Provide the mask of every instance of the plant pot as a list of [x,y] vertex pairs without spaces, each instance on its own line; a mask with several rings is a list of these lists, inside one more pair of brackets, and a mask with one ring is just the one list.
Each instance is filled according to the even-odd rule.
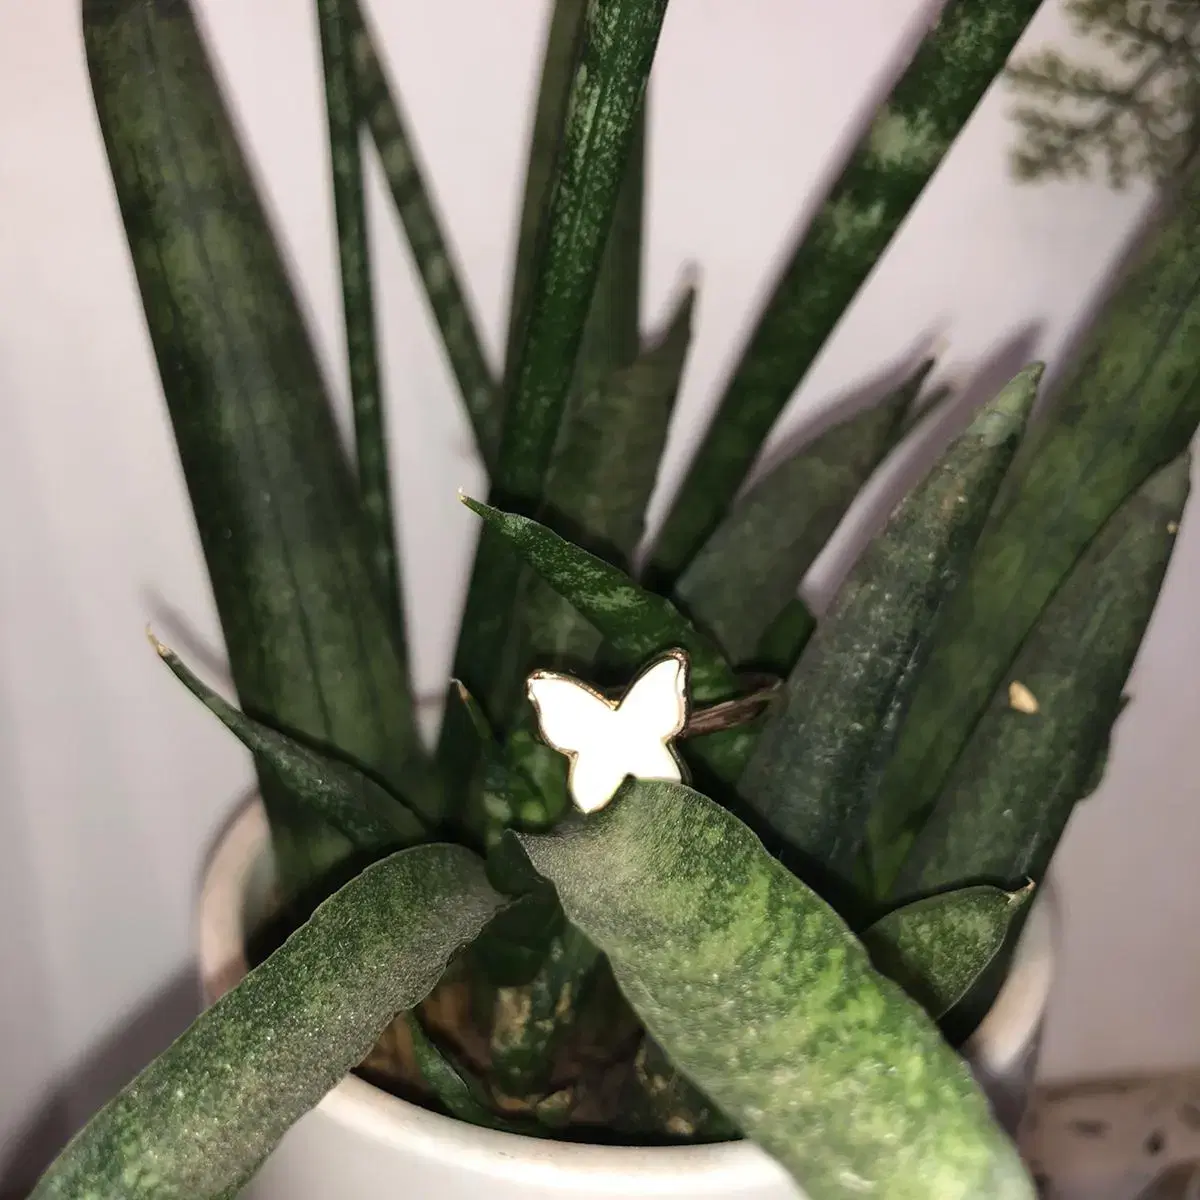
[[[690,1147],[621,1148],[533,1139],[471,1126],[398,1099],[350,1074],[294,1126],[244,1195],[255,1200],[427,1200],[564,1200],[581,1196],[601,1200],[683,1197],[712,1200],[803,1200],[803,1194],[774,1161],[748,1141]],[[266,916],[274,879],[265,813],[254,800],[240,810],[219,839],[204,878],[199,907],[199,965],[206,1004],[216,1000],[246,973],[244,935]],[[965,1051],[1007,1126],[1014,1128],[1029,1084],[1049,988],[1052,957],[1052,906],[1044,894],[1031,910],[1009,977],[994,1005]]]

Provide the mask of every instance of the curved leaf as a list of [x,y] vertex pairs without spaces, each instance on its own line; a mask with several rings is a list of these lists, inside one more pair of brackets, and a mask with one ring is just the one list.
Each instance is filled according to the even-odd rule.
[[[1076,564],[1030,634],[1009,674],[1036,698],[1037,713],[1014,711],[1006,684],[1001,686],[972,734],[933,811],[915,840],[890,894],[904,897],[976,879],[1013,887],[1028,877],[1040,883],[1076,802],[1096,785],[1096,769],[1106,753],[1111,729],[1123,705],[1123,692],[1152,613],[1172,554],[1178,523],[1188,496],[1190,463],[1187,453],[1153,478],[1121,507]],[[873,858],[885,863],[891,847],[873,841]]]
[[687,651],[691,664],[691,682],[695,698],[702,701],[726,699],[737,690],[736,678],[717,650],[666,599],[641,588],[623,572],[574,545],[533,520],[462,497],[465,505],[482,518],[533,567],[540,577],[575,606],[603,634],[623,667],[640,667],[649,657],[676,646]]
[[462,847],[429,844],[401,851],[371,866],[329,899],[274,953],[197,1020],[74,1138],[35,1188],[30,1200],[209,1200],[237,1184],[276,1145],[287,1129],[364,1057],[376,1037],[398,1012],[414,1007],[436,984],[452,955],[478,934],[504,901],[487,883],[482,862]]
[[963,998],[1004,946],[1008,934],[1031,896],[1031,886],[1012,893],[996,887],[978,885],[938,894],[898,907],[875,922],[861,936],[877,969],[895,981],[937,1021],[942,1018]]
[[961,588],[948,604],[933,652],[923,673],[885,781],[879,831],[881,842],[895,841],[902,829],[918,826],[932,808],[972,729],[1012,666],[1016,653],[1082,552],[1125,498],[1190,445],[1200,414],[1200,168],[1179,180],[1166,219],[1139,250],[1139,262],[1119,287],[1090,333],[1082,356],[1016,462]]
[[269,765],[292,799],[341,832],[357,848],[369,851],[415,842],[427,833],[424,823],[396,797],[353,765],[316,750],[247,716],[208,687],[168,648],[151,635],[153,647],[171,671],[256,757]]
[[[652,493],[689,346],[695,291],[687,286],[662,337],[627,366],[615,370],[591,390],[572,399],[566,413],[546,483],[545,508],[575,540],[616,565],[627,567],[641,538],[647,506]],[[589,663],[601,645],[597,630],[551,590],[540,588],[527,593],[521,608],[521,621],[528,631],[532,666]]]
[[822,621],[788,681],[786,703],[768,723],[739,782],[739,792],[788,844],[805,866],[839,888],[852,887],[856,863],[866,835],[868,815],[899,724],[935,629],[937,615],[964,568],[1018,443],[1036,394],[1042,367],[1034,366],[1021,373],[980,412],[922,483],[900,503],[882,532],[868,547],[839,592],[832,612]]
[[546,836],[520,837],[533,865],[554,883],[568,918],[606,953],[622,989],[670,1059],[744,1131],[785,1166],[814,1200],[845,1200],[873,1191],[897,1200],[1029,1199],[1034,1193],[1014,1149],[994,1122],[967,1069],[915,1003],[871,968],[865,950],[831,909],[776,861],[742,823],[710,800],[678,784],[631,780],[612,803],[589,819]]

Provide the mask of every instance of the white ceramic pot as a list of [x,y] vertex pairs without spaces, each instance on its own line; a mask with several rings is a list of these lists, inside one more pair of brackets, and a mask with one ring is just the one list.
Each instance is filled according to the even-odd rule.
[[[289,1132],[244,1196],[257,1200],[513,1200],[644,1200],[673,1197],[715,1200],[803,1200],[803,1194],[774,1161],[749,1142],[690,1147],[622,1148],[538,1140],[479,1128],[428,1111],[387,1094],[351,1074],[339,1084]],[[244,936],[265,914],[273,880],[267,825],[260,803],[245,806],[222,834],[206,872],[199,906],[200,968],[206,1001],[211,1003],[245,974]],[[1029,1079],[1049,989],[1052,957],[1051,908],[1044,896],[1031,912],[1008,982],[967,1049],[969,1059],[1001,1110],[1022,1098]]]

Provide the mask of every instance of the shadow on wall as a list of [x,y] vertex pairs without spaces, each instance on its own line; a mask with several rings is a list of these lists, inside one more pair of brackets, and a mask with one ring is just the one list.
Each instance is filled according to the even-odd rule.
[[130,1020],[60,1081],[56,1089],[5,1146],[0,1147],[0,1200],[22,1200],[69,1138],[81,1128],[92,1112],[124,1086],[152,1059],[168,1047],[198,1014],[201,1006],[199,984],[193,969],[181,973],[142,1007]]

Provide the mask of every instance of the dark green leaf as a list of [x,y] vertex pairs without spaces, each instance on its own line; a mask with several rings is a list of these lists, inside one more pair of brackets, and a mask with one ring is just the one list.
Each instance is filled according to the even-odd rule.
[[942,1018],[964,997],[1004,945],[1012,926],[1031,896],[1032,886],[1013,892],[980,884],[934,895],[899,907],[873,923],[861,936],[877,969],[896,981],[935,1021]]
[[372,543],[372,553],[382,597],[397,616],[400,637],[404,635],[403,606],[388,459],[386,428],[376,331],[360,140],[360,109],[355,92],[351,50],[352,22],[347,19],[347,0],[317,0],[316,8],[322,57],[345,332],[359,484]]
[[901,1200],[1034,1196],[1014,1149],[994,1122],[968,1071],[917,1005],[871,968],[866,952],[833,911],[771,856],[747,828],[715,803],[681,785],[630,780],[610,805],[586,820],[547,835],[520,838],[535,867],[553,881],[568,917],[607,955],[622,989],[671,1060],[745,1132],[785,1166],[814,1200],[840,1200],[872,1192]]
[[480,454],[485,463],[494,465],[499,446],[501,413],[497,384],[488,362],[455,255],[442,226],[419,160],[418,152],[361,11],[358,0],[341,0],[351,37],[350,46],[359,109],[372,136],[401,223],[452,370],[475,433]]
[[677,1139],[685,1139],[690,1143],[734,1140],[740,1136],[737,1129],[712,1102],[697,1089],[671,1062],[662,1047],[649,1036],[644,1036],[635,1057],[633,1079],[619,1118],[622,1126],[633,1130],[646,1129]]
[[[394,617],[380,597],[362,506],[338,437],[316,357],[187,3],[158,0],[84,0],[83,29],[93,91],[143,303],[241,705],[253,718],[335,748],[409,794],[424,814],[436,811],[434,796],[412,791],[425,768]],[[264,770],[261,777],[284,885],[297,888],[345,850],[345,842],[297,808]]]
[[1158,469],[1179,455],[1192,441],[1200,411],[1200,166],[1181,181],[1172,213],[1144,247],[1140,262],[1125,279],[1090,334],[1082,357],[1017,460],[961,588],[948,605],[933,653],[923,673],[885,782],[878,829],[880,844],[892,843],[904,827],[918,825],[934,804],[970,732],[1009,671],[1019,648],[1081,553],[1120,504]]
[[655,568],[662,581],[673,583],[716,527],[740,487],[772,425],[997,73],[1042,0],[949,0],[858,147],[833,190],[794,249],[755,328],[665,524],[655,551]]
[[[498,467],[493,476],[493,496],[535,512],[541,500],[560,426],[576,377],[585,329],[623,186],[629,176],[630,155],[638,152],[643,95],[667,0],[591,0],[586,9],[582,51],[574,64],[562,142],[549,188],[549,203],[528,267],[528,314],[517,313],[520,332],[511,362],[506,365],[504,433]],[[510,547],[492,530],[485,527],[478,546],[455,656],[455,672],[467,682],[493,721],[507,725],[520,700],[520,684],[530,657],[518,613],[533,582]],[[465,748],[461,722],[453,718],[444,724],[436,755],[453,792],[466,793],[475,764]],[[614,260],[614,280],[622,275]]]
[[547,480],[545,502],[548,509],[578,531],[590,547],[607,547],[619,564],[627,565],[642,537],[645,516],[679,388],[691,337],[695,290],[690,285],[683,290],[663,334],[626,367],[616,369],[572,405],[565,418]]
[[368,868],[328,900],[275,952],[201,1017],[88,1124],[55,1162],[33,1192],[31,1200],[141,1200],[208,1200],[232,1187],[276,1145],[287,1129],[364,1057],[378,1035],[398,1012],[414,1007],[435,986],[451,956],[475,937],[504,901],[486,882],[482,862],[463,847],[429,844],[401,851]]
[[770,720],[739,783],[739,792],[788,844],[803,865],[840,887],[851,884],[872,803],[896,733],[933,634],[938,613],[964,569],[1017,446],[1036,395],[1042,367],[1034,365],[1017,376],[976,417],[923,482],[896,508],[883,532],[869,545],[838,594],[832,612],[822,621],[788,681],[786,702]]
[[575,1022],[583,989],[598,966],[599,951],[579,930],[566,923],[554,937],[534,979],[524,986],[498,988],[495,1000],[490,1048],[492,1073],[498,1087],[514,1097],[524,1097],[545,1092],[550,1083],[558,1047]]
[[717,650],[666,599],[641,588],[623,572],[566,541],[535,521],[464,498],[464,503],[487,522],[535,569],[541,578],[572,603],[603,634],[624,667],[641,667],[649,657],[674,647],[682,648],[690,655],[692,692],[699,701],[726,699],[737,690],[736,678]]
[[552,816],[545,800],[536,785],[497,741],[486,717],[466,688],[459,681],[454,682],[455,695],[473,730],[482,761],[481,791],[478,798],[481,820],[471,823],[473,828],[478,824],[486,841],[491,842],[501,829],[514,824],[532,827],[548,824]]
[[[965,747],[891,891],[896,896],[913,895],[970,880],[985,880],[1012,887],[1028,877],[1040,882],[1074,806],[1094,786],[1096,767],[1106,754],[1111,728],[1123,705],[1123,690],[1151,616],[1173,550],[1175,531],[1189,491],[1189,460],[1186,454],[1157,474],[1119,509],[1081,557],[1043,613]],[[1008,693],[1008,681],[1021,682],[1037,700],[1037,713],[1014,711]],[[878,845],[875,857],[886,864],[888,846]]]
[[245,715],[207,686],[168,648],[151,635],[152,645],[172,672],[256,757],[270,764],[276,777],[296,803],[343,834],[357,848],[369,851],[418,841],[427,833],[423,822],[397,798],[355,766],[326,753],[322,753]]
[[591,0],[586,13],[582,50],[573,74],[562,146],[558,157],[547,216],[540,233],[529,274],[529,309],[513,361],[496,484],[504,496],[535,502],[540,498],[571,385],[585,325],[630,152],[634,146],[645,87],[666,8],[666,0]]
[[[686,289],[663,336],[629,366],[616,369],[594,389],[573,399],[566,413],[546,485],[545,506],[558,527],[572,531],[573,539],[616,565],[627,567],[642,535],[646,510],[654,484],[690,341],[694,290]],[[594,658],[601,641],[598,631],[554,591],[544,586],[529,591],[521,612],[531,644],[530,665],[578,667]]]
[[743,663],[751,658],[770,623],[796,591],[807,572],[878,465],[895,444],[896,436],[933,363],[929,361],[903,386],[881,402],[835,425],[773,470],[738,501],[679,578],[674,595],[693,619],[716,638],[732,662]]
[[529,1135],[535,1131],[536,1125],[507,1121],[494,1111],[480,1082],[472,1078],[460,1064],[456,1063],[428,1037],[415,1013],[410,1012],[405,1015],[411,1037],[416,1065],[422,1077],[451,1116],[474,1125]]
[[781,676],[790,675],[816,627],[816,621],[806,603],[798,597],[792,597],[776,615],[761,637],[753,655],[753,665]]
[[539,235],[546,217],[564,135],[571,86],[582,48],[587,0],[554,0],[550,11],[530,143],[526,159],[526,172],[509,307],[509,323],[505,357],[506,371],[514,365],[529,307],[531,278]]

